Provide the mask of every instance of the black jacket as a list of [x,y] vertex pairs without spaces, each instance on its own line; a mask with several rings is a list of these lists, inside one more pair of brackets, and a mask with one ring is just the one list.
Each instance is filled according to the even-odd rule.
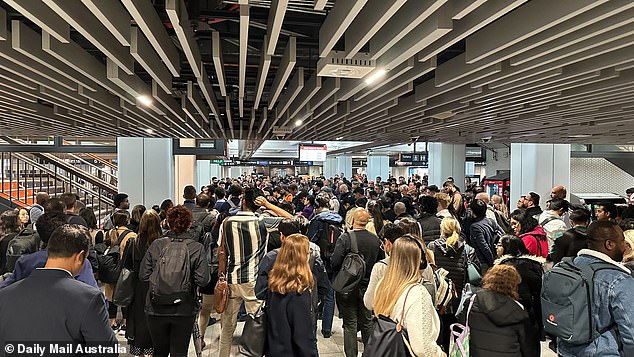
[[435,261],[438,268],[443,268],[449,272],[448,276],[454,284],[458,297],[454,301],[454,308],[457,309],[462,291],[467,280],[467,267],[469,262],[473,262],[478,266],[477,259],[475,255],[475,250],[471,248],[470,255],[468,258],[465,249],[465,244],[461,239],[458,243],[456,247],[446,245],[446,239],[443,237],[429,243],[428,247],[434,254]]
[[172,236],[167,236],[156,240],[151,244],[145,255],[139,271],[139,280],[144,281],[149,281],[150,277],[156,266],[162,251],[173,238],[183,239],[186,243],[189,249],[191,266],[190,270],[192,279],[192,299],[184,301],[177,305],[154,305],[151,300],[151,287],[147,294],[145,309],[146,314],[158,316],[195,316],[200,308],[196,293],[197,286],[202,287],[208,284],[210,280],[210,275],[209,266],[203,245],[193,239],[191,230],[181,234],[167,233]]
[[306,291],[301,294],[293,293],[283,295],[276,293],[271,293],[267,299],[266,311],[267,317],[267,335],[266,356],[277,357],[285,357],[289,356],[302,357],[308,357],[313,355],[314,338],[313,331],[313,325],[307,322],[311,317],[311,299],[309,291]]
[[470,227],[470,236],[468,242],[476,251],[476,255],[482,267],[482,274],[493,265],[496,255],[496,245],[499,236],[503,234],[502,230],[496,222],[486,217],[472,223]]
[[577,253],[582,249],[587,248],[588,239],[586,233],[586,227],[574,227],[564,232],[560,237],[555,240],[550,256],[550,257],[554,264],[558,263],[565,257],[576,257]]
[[[520,304],[511,298],[486,289],[482,289],[476,293],[476,297],[469,317],[470,337],[470,351],[472,357],[540,357],[540,349],[526,337],[531,328],[528,315],[523,309]],[[459,319],[461,323],[465,321],[466,314],[470,300],[466,300],[463,311]]]
[[[58,269],[36,269],[28,277],[0,290],[0,343],[3,347],[7,341],[59,342],[64,344],[71,343],[106,343],[111,347],[117,340],[108,322],[108,315],[103,295],[99,289],[76,280],[66,271]],[[4,347],[0,355],[4,355]],[[35,302],[35,297],[41,297]]]
[[426,213],[423,213],[418,221],[422,229],[422,233],[423,237],[422,237],[426,245],[439,238],[440,238],[440,224],[441,220],[434,215]]
[[203,228],[203,234],[211,231],[214,221],[214,214],[207,211],[207,209],[195,206],[192,211],[193,220],[200,224]]
[[[364,289],[368,286],[371,273],[374,264],[385,257],[384,251],[381,248],[381,243],[378,237],[367,230],[363,229],[364,230],[355,230],[357,244],[359,252],[364,258],[366,264],[364,277],[360,282],[359,287]],[[343,261],[348,253],[351,252],[351,243],[350,232],[343,233],[337,241],[331,261],[332,269],[336,274],[340,269]]]
[[533,327],[538,333],[533,340],[535,343],[539,343],[539,339],[543,335],[544,331],[541,313],[541,294],[543,271],[542,264],[546,263],[544,258],[530,255],[518,256],[520,257],[503,256],[496,260],[495,264],[506,264],[514,266],[518,271],[522,280],[519,286],[519,301],[524,307],[530,318],[531,323]]

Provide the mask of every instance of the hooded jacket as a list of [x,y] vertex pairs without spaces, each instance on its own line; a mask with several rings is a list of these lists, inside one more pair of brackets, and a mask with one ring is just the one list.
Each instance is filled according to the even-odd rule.
[[559,238],[568,228],[566,224],[560,216],[552,211],[549,210],[542,212],[538,219],[539,225],[543,227],[546,233],[548,240],[548,245],[549,251],[552,250],[555,240]]
[[538,225],[532,231],[519,235],[528,250],[530,255],[539,256],[546,258],[548,255],[549,250],[549,246],[546,232],[542,227]]
[[502,264],[513,265],[518,271],[522,280],[519,286],[519,301],[524,307],[529,316],[533,331],[537,331],[537,334],[531,334],[534,343],[538,344],[543,332],[543,323],[541,313],[541,300],[542,278],[544,272],[543,265],[546,261],[544,258],[530,255],[524,255],[516,257],[509,255],[505,255],[496,260],[495,265]]
[[326,255],[330,249],[331,252],[335,247],[331,247],[328,241],[324,238],[328,231],[328,226],[331,225],[343,228],[343,218],[338,214],[329,210],[325,210],[315,215],[312,220],[311,220],[307,230],[307,235],[310,241],[318,245],[320,249],[321,258],[325,265],[328,273],[332,274],[330,263],[330,257]]
[[[472,357],[536,357],[540,355],[539,349],[532,343],[527,340],[527,333],[531,330],[528,314],[519,303],[510,297],[486,289],[482,289],[476,293],[475,301],[468,317],[468,323],[471,332],[470,339],[470,352]],[[467,300],[459,320],[464,322],[470,301]]]

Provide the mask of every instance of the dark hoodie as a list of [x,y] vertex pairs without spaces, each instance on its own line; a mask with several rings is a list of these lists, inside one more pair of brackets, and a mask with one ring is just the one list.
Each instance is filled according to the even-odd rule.
[[[528,315],[521,305],[510,297],[485,289],[478,291],[469,317],[470,337],[470,351],[472,357],[535,357],[540,356],[540,350],[526,337],[531,328]],[[459,320],[464,321],[469,302],[468,299]]]

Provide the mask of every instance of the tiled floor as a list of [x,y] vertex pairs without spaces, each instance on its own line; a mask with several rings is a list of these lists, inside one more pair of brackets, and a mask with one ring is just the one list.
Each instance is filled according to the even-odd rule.
[[[328,339],[323,338],[319,333],[318,346],[320,357],[339,357],[344,356],[343,349],[343,333],[341,320],[336,317],[333,326],[333,336]],[[205,334],[205,339],[207,346],[203,351],[202,357],[217,357],[219,343],[220,325],[221,324],[217,323],[208,327]],[[239,356],[238,349],[244,323],[238,323],[234,336],[234,344],[231,356]],[[549,350],[546,343],[542,343],[542,357],[556,357],[556,354]],[[195,356],[195,351],[191,342],[188,356]],[[363,351],[363,345],[359,342],[359,351]],[[120,342],[126,343],[123,337],[119,336]]]

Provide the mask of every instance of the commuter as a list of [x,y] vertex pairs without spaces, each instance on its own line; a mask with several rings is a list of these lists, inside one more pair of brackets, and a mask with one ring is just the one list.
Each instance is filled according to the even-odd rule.
[[422,258],[422,246],[419,240],[410,236],[405,236],[395,240],[390,253],[390,260],[383,278],[377,286],[374,298],[374,315],[378,317],[380,315],[387,316],[394,321],[398,321],[407,332],[408,341],[413,353],[418,356],[445,356],[441,348],[436,343],[439,334],[440,324],[432,299],[426,289],[420,283],[421,278],[419,268]]
[[220,212],[226,211],[233,214],[240,209],[241,201],[241,197],[244,192],[243,188],[238,184],[232,184],[227,191],[228,195],[225,201],[222,205],[218,210]]
[[386,196],[383,196],[380,201],[383,207],[383,215],[385,219],[393,223],[394,223],[396,219],[396,215],[393,209],[393,201]]
[[44,192],[38,192],[35,197],[35,202],[32,206],[29,212],[30,220],[32,223],[36,223],[37,219],[45,212],[44,207],[49,199],[48,193]]
[[17,212],[13,210],[7,210],[0,215],[0,274],[4,274],[6,272],[7,262],[7,251],[9,244],[18,234],[20,230],[21,230]]
[[561,185],[555,185],[551,190],[550,194],[550,198],[551,200],[558,199],[565,200],[567,196],[567,191],[565,187]]
[[422,196],[419,201],[419,205],[421,214],[418,220],[422,230],[422,237],[426,245],[427,245],[440,237],[440,224],[441,220],[436,216],[438,204],[438,202],[436,198],[432,196]]
[[528,341],[535,344],[534,348],[539,350],[540,339],[545,338],[543,323],[541,315],[541,297],[542,277],[544,272],[543,265],[546,261],[543,257],[531,255],[526,248],[522,240],[518,237],[510,235],[505,235],[500,240],[497,247],[498,258],[495,263],[496,265],[503,264],[511,265],[515,267],[521,276],[521,282],[518,288],[519,297],[519,301],[529,315],[530,321],[532,327],[527,335]]
[[[73,277],[79,274],[84,268],[90,239],[87,228],[80,226],[67,224],[55,229],[48,242],[46,264],[35,269],[28,277],[0,291],[0,344],[7,346],[6,342],[15,341],[40,343],[44,341],[51,343],[82,345],[98,345],[112,348],[116,347],[117,340],[108,325],[108,317],[103,300],[103,296],[99,289],[77,281]],[[42,297],[35,304],[33,297]],[[3,348],[3,352],[14,352]]]
[[573,262],[577,265],[587,265],[598,262],[614,265],[614,269],[605,269],[597,270],[594,274],[592,296],[592,326],[600,335],[587,344],[575,345],[570,344],[562,339],[558,339],[558,355],[564,357],[603,356],[634,356],[634,339],[632,338],[634,329],[634,310],[631,306],[634,295],[634,278],[630,277],[631,272],[621,264],[626,247],[623,232],[617,224],[608,220],[593,222],[587,229],[588,241],[588,248],[580,250]]
[[495,220],[497,221],[494,208],[491,206],[490,201],[490,197],[488,193],[482,192],[481,193],[477,193],[474,197],[476,199],[482,200],[487,206],[486,217],[490,219]]
[[554,243],[568,228],[563,219],[564,214],[569,211],[569,205],[567,201],[557,198],[550,201],[549,208],[541,214],[538,220],[539,225],[543,227],[547,235],[549,251],[552,250]]
[[590,213],[586,208],[574,209],[570,214],[570,220],[573,226],[573,227],[564,232],[554,243],[552,252],[549,254],[550,258],[554,264],[558,263],[565,257],[575,257],[580,250],[586,248],[588,243],[588,238],[586,234],[587,227],[590,221]]
[[414,219],[411,215],[407,213],[407,208],[404,202],[399,201],[394,204],[394,210],[395,218],[394,223],[398,224],[400,220],[405,219],[403,218]]
[[360,208],[354,212],[352,230],[341,235],[337,241],[331,262],[332,268],[335,272],[339,271],[347,254],[351,252],[351,239],[355,239],[358,247],[359,254],[363,256],[365,263],[365,274],[358,286],[356,291],[346,294],[336,293],[336,299],[343,322],[344,330],[344,349],[347,357],[357,356],[358,347],[356,337],[357,331],[361,331],[364,345],[367,344],[372,325],[371,313],[363,304],[363,296],[367,289],[372,268],[376,262],[384,258],[384,253],[381,248],[381,243],[377,236],[367,231],[366,227],[369,221],[369,214],[367,210]]
[[451,336],[450,333],[450,325],[457,322],[454,314],[458,308],[464,286],[467,282],[467,267],[470,262],[478,263],[475,254],[475,250],[468,248],[461,236],[461,228],[459,222],[453,218],[443,218],[440,225],[440,238],[433,241],[428,244],[428,249],[433,253],[435,264],[438,268],[442,268],[448,271],[448,277],[453,283],[457,294],[451,305],[447,307],[446,313],[440,315],[441,325],[440,337],[439,341],[445,350],[448,350]]
[[[119,259],[122,259],[127,243],[130,238],[136,238],[136,234],[126,226],[130,223],[130,214],[126,211],[120,210],[112,215],[112,221],[115,227],[109,231],[106,240],[106,244],[109,248],[109,250],[118,249],[119,253]],[[108,311],[112,329],[121,333],[125,333],[127,327],[126,322],[128,313],[126,308],[121,308],[123,317],[123,323],[117,323],[117,315],[119,307],[113,303],[113,295],[116,284],[114,283],[106,283],[104,286],[104,292],[108,302]]]
[[536,193],[531,191],[525,196],[524,201],[524,205],[528,213],[532,216],[539,221],[539,217],[542,213],[542,209],[539,205],[540,201],[540,195]]
[[518,302],[519,297],[518,286],[521,281],[521,277],[516,268],[510,265],[501,264],[493,267],[483,276],[483,288],[472,297],[473,303],[469,313],[468,305],[472,299],[467,300],[461,314],[457,317],[461,321],[465,321],[468,313],[468,323],[470,330],[470,352],[472,356],[509,356],[536,357],[540,355],[540,351],[529,338],[531,326],[528,314]]
[[65,211],[66,219],[68,224],[78,224],[87,227],[86,221],[76,213],[77,209],[77,199],[74,193],[63,193],[60,197],[65,206]]
[[[48,210],[39,218],[36,227],[39,238],[44,248],[34,253],[21,256],[16,262],[13,273],[8,275],[4,280],[0,282],[0,289],[4,288],[31,275],[35,269],[45,267],[48,257],[48,251],[46,247],[53,231],[66,223],[66,218],[63,212],[54,211]],[[77,280],[89,285],[96,287],[98,286],[95,280],[90,262],[86,259],[83,266],[78,275],[76,275]]]
[[[307,232],[310,241],[318,245],[320,249],[320,256],[325,266],[329,281],[333,281],[335,273],[332,267],[331,260],[332,253],[334,252],[335,246],[343,231],[343,218],[338,214],[330,209],[328,196],[324,192],[316,197],[316,213],[310,223]],[[329,288],[322,302],[323,309],[322,314],[322,328],[321,332],[324,338],[330,338],[332,334],[332,327],[335,305],[335,293],[333,289]]]
[[461,218],[465,215],[466,211],[465,205],[464,198],[457,187],[455,186],[454,182],[450,181],[446,181],[443,185],[443,192],[447,193],[450,196],[451,200],[449,207],[449,212],[456,217]]
[[[179,205],[169,209],[167,218],[171,235],[157,239],[149,246],[140,266],[139,281],[150,282],[144,309],[147,316],[147,322],[152,341],[154,356],[161,357],[169,355],[173,357],[186,356],[189,342],[199,308],[199,304],[196,294],[197,287],[206,286],[210,279],[209,267],[204,248],[201,244],[193,240],[187,233],[192,221],[191,211],[183,206]],[[184,267],[177,271],[164,271],[175,266]]]
[[214,224],[218,211],[213,208],[210,212],[208,208],[215,206],[212,198],[208,195],[203,193],[196,196],[195,202],[195,206],[192,210],[193,223],[192,227],[196,226],[196,225],[200,226],[200,232],[201,236],[206,233],[210,232]]
[[222,209],[226,201],[225,197],[226,193],[225,189],[221,187],[217,187],[214,191],[214,195],[216,200],[216,202],[214,206],[214,209],[219,212],[222,212]]
[[470,207],[473,217],[473,221],[469,227],[469,239],[467,243],[475,249],[476,255],[480,264],[480,270],[483,274],[493,265],[496,254],[495,247],[499,238],[502,234],[502,230],[496,222],[486,217],[487,206],[485,202],[476,198],[471,202]]
[[312,218],[315,207],[315,197],[311,195],[309,195],[304,197],[302,201],[302,205],[303,209],[301,211],[301,215],[307,219],[311,219]]
[[91,241],[90,247],[92,248],[96,244],[104,241],[104,232],[98,228],[97,221],[96,217],[92,208],[83,208],[79,211],[79,215],[86,221],[89,232],[90,233]]
[[526,248],[531,255],[543,257],[548,257],[549,249],[546,231],[538,223],[536,219],[532,216],[528,210],[519,209],[511,212],[511,226],[513,227],[515,235],[522,239]]
[[22,207],[17,209],[16,210],[18,214],[18,219],[21,230],[22,229],[26,228],[31,223],[30,220],[29,212],[26,208]]
[[381,201],[373,201],[368,201],[368,210],[371,216],[370,220],[366,227],[368,231],[380,237],[381,239],[380,233],[385,225],[386,224],[391,222],[383,217],[383,207]]
[[170,209],[174,207],[174,202],[170,199],[166,199],[161,202],[160,208],[159,217],[161,220],[161,225],[164,233],[166,233],[169,229],[169,225],[167,221],[167,214],[169,210]]
[[309,325],[305,321],[311,318],[312,307],[310,290],[314,287],[314,280],[307,257],[309,256],[309,243],[307,237],[299,234],[294,234],[285,238],[268,278],[270,291],[267,295],[267,314],[271,317],[267,319],[267,333],[266,356],[314,356],[315,336]]
[[386,257],[384,259],[380,260],[373,266],[368,286],[363,298],[364,304],[368,310],[373,310],[374,306],[374,300],[377,286],[385,274],[389,261],[389,256],[394,243],[397,239],[405,235],[404,229],[400,226],[390,222],[391,223],[386,223],[381,232],[382,240]]
[[612,203],[601,203],[597,209],[596,212],[596,217],[599,221],[603,220],[616,221],[617,215],[617,206]]
[[[450,212],[448,208],[451,202],[451,199],[448,194],[444,193],[437,193],[432,197],[435,197],[438,203],[437,212],[437,217],[441,219],[444,218],[454,218],[454,217]],[[429,193],[428,196],[430,196]]]
[[504,197],[499,195],[493,195],[491,198],[492,204],[493,202],[493,207],[496,211],[500,213],[505,220],[509,220],[509,212],[508,207],[504,201]]
[[[346,229],[349,230],[353,229],[353,221],[354,213],[357,210],[362,209],[366,209],[365,208],[367,204],[367,198],[363,197],[359,198],[354,198],[352,199],[355,199],[354,206],[348,209],[346,213],[345,219],[346,225]],[[355,197],[358,195],[355,192]],[[349,199],[351,198],[350,196]]]
[[159,215],[153,210],[147,210],[143,214],[140,220],[138,232],[133,244],[127,249],[135,249],[127,255],[127,260],[123,262],[123,266],[134,272],[133,276],[134,282],[134,295],[131,304],[127,307],[128,315],[126,323],[128,327],[124,333],[130,347],[130,354],[137,356],[149,356],[153,355],[152,341],[145,313],[145,303],[149,288],[148,282],[139,280],[139,274],[144,256],[151,244],[162,236]]
[[105,220],[102,225],[104,230],[109,230],[115,227],[114,226],[112,220],[112,215],[117,212],[121,210],[127,210],[130,208],[129,197],[126,193],[117,193],[114,197],[113,201],[114,205],[114,210],[112,214],[106,216]]
[[293,196],[291,204],[292,203],[295,207],[295,212],[302,212],[304,207],[303,208],[304,205],[303,198],[307,196],[309,196],[308,195],[307,191],[300,191],[298,185],[296,184],[293,184],[289,185],[289,193]]
[[196,188],[192,185],[188,185],[184,187],[183,191],[183,195],[184,201],[183,206],[191,211],[194,207],[196,207],[195,199],[197,194]]
[[624,231],[624,236],[626,243],[626,251],[623,258],[622,263],[626,267],[632,272],[631,275],[634,276],[634,229],[629,229]]
[[[279,224],[284,217],[291,217],[291,214],[272,204],[261,196],[261,191],[249,187],[244,190],[244,194],[242,198],[241,209],[236,215],[226,219],[221,227],[220,238],[225,247],[227,256],[227,281],[230,292],[230,297],[225,310],[221,316],[221,331],[219,357],[228,357],[230,353],[232,338],[237,322],[237,316],[241,303],[244,302],[247,313],[255,313],[261,302],[255,297],[254,288],[258,266],[265,253],[268,231],[276,229]],[[276,213],[280,217],[255,216],[258,206],[262,206]],[[242,192],[242,188],[236,185],[232,185],[233,192]],[[236,233],[243,232],[248,234]]]
[[143,214],[146,210],[146,207],[142,205],[135,205],[132,210],[130,216],[130,222],[127,227],[127,228],[133,231],[134,233],[138,233],[141,218]]

